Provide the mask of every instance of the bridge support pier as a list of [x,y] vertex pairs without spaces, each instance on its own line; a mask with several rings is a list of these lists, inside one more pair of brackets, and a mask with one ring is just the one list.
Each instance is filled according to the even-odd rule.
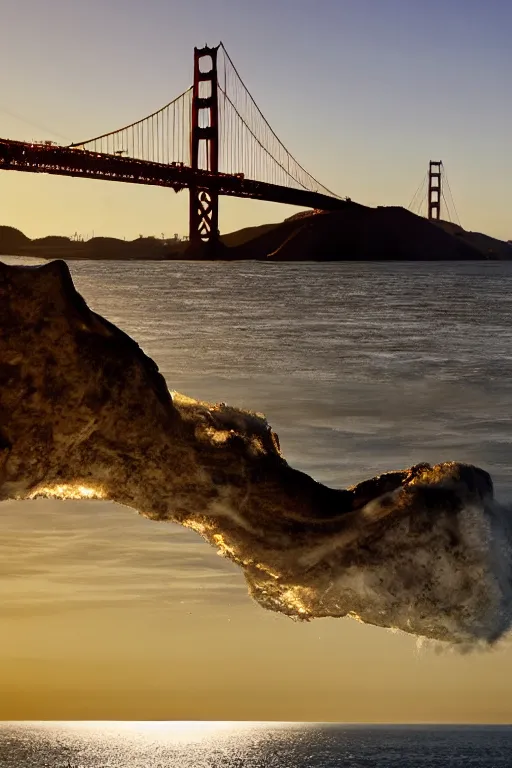
[[214,245],[218,240],[218,194],[205,189],[200,189],[196,188],[190,188],[190,240],[191,244],[196,246],[204,243]]
[[[218,86],[217,59],[218,47],[212,48],[206,47],[201,49],[194,48],[194,73],[191,134],[191,166],[193,170],[204,171],[214,174],[218,174],[219,156]],[[189,232],[191,248],[207,245],[214,250],[219,238],[218,218],[219,196],[217,192],[206,187],[190,187],[190,209]],[[202,61],[210,59],[210,68],[205,70],[201,68]]]

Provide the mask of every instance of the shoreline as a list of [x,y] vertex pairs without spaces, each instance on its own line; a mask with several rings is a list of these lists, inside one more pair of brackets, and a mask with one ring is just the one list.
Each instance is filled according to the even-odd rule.
[[399,207],[370,208],[354,205],[342,211],[332,212],[313,211],[297,215],[276,224],[267,224],[247,228],[223,235],[215,245],[192,246],[188,241],[168,240],[149,237],[129,241],[108,237],[96,237],[86,241],[74,241],[62,236],[49,236],[32,240],[19,230],[8,226],[0,226],[0,255],[9,255],[47,260],[60,259],[67,261],[245,261],[295,262],[352,261],[471,261],[512,260],[512,243],[496,239],[482,233],[468,231],[450,222],[427,220]]

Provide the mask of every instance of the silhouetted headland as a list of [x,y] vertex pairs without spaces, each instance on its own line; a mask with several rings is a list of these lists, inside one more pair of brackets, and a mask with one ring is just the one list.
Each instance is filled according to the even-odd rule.
[[353,203],[345,209],[333,212],[307,211],[293,216],[278,224],[269,224],[242,229],[223,236],[216,248],[193,249],[187,241],[167,240],[150,237],[140,237],[131,241],[105,237],[95,237],[87,241],[75,241],[63,236],[52,236],[31,240],[18,230],[8,226],[0,226],[0,254],[36,257],[47,259],[148,260],[218,259],[223,260],[314,261],[362,260],[366,261],[483,260],[508,260],[512,258],[512,244],[480,233],[467,231],[456,225],[446,221],[432,222],[399,207],[383,207],[371,208]]

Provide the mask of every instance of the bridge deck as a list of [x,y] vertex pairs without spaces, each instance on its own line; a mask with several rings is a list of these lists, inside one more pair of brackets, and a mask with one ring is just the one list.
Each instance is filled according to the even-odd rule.
[[186,165],[176,164],[169,165],[54,145],[44,145],[0,139],[0,170],[11,170],[34,173],[42,173],[168,187],[178,192],[186,188],[204,189],[222,195],[261,200],[324,210],[333,210],[345,207],[347,202],[338,198],[310,191],[281,186],[232,175],[193,170]]

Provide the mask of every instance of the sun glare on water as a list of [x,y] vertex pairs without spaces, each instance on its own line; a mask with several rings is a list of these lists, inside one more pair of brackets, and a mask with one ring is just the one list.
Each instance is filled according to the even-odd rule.
[[66,730],[85,731],[100,737],[118,738],[129,741],[134,740],[139,742],[146,739],[152,742],[171,743],[182,742],[196,742],[217,735],[235,736],[247,731],[257,729],[282,726],[286,723],[266,723],[246,721],[104,721],[64,721],[57,723],[53,721],[52,725],[60,727]]

